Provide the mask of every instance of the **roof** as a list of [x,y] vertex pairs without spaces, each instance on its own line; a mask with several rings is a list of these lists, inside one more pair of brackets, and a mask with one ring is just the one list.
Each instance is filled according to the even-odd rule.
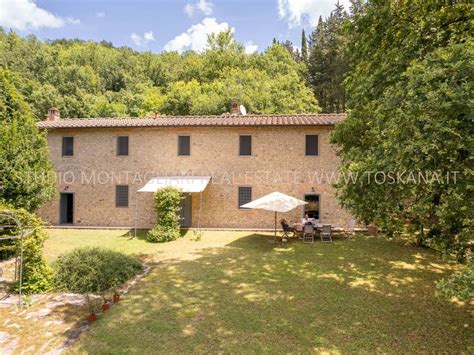
[[155,118],[150,117],[140,118],[122,118],[118,117],[110,118],[80,118],[60,119],[52,121],[42,121],[38,123],[38,127],[47,129],[66,128],[101,128],[124,127],[177,127],[200,126],[273,126],[331,126],[341,121],[345,118],[345,114],[286,114],[238,115],[224,114],[217,116],[159,116]]

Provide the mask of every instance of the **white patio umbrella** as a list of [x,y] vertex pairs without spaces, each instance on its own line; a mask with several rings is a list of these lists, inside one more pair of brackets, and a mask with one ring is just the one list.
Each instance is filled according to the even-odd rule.
[[277,214],[278,212],[282,213],[290,211],[299,206],[307,204],[307,202],[300,200],[288,195],[278,192],[273,192],[260,198],[243,205],[241,207],[245,208],[256,209],[261,209],[275,212],[275,224],[274,235],[276,239],[277,219]]

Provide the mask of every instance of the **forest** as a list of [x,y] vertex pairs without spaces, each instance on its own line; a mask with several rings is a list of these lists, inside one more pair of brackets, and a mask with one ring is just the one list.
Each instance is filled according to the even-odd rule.
[[246,54],[243,45],[235,41],[230,31],[211,35],[208,40],[208,48],[202,52],[188,51],[184,53],[170,52],[156,53],[135,51],[127,47],[116,48],[110,43],[63,39],[44,42],[32,35],[23,38],[12,31],[0,30],[0,65],[12,72],[15,85],[30,105],[36,117],[41,120],[49,107],[54,106],[60,109],[62,117],[137,117],[151,115],[156,111],[170,115],[219,114],[227,111],[231,98],[238,98],[251,113],[290,113],[339,112],[344,110],[342,80],[347,67],[344,63],[342,28],[341,24],[348,16],[342,6],[338,6],[329,18],[321,21],[308,38],[302,32],[301,53],[289,42],[280,43],[274,40],[262,53]]

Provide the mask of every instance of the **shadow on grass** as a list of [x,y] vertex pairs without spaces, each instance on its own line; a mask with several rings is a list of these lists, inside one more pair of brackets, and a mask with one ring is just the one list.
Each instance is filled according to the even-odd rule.
[[[120,236],[120,238],[134,239],[135,238],[139,240],[142,240],[147,241],[146,236],[149,230],[150,229],[138,229],[135,231],[134,229],[130,229]],[[187,229],[181,229],[180,232],[181,237],[184,237],[191,234],[192,232],[191,230]]]
[[271,243],[272,237],[252,234],[231,242],[225,247],[200,250],[200,257],[195,260],[172,260],[155,269],[116,307],[95,324],[78,345],[78,351],[98,353],[125,352],[129,353],[226,352],[316,352],[320,351],[355,352],[404,352],[423,351],[456,352],[473,350],[472,316],[466,308],[434,298],[434,282],[452,270],[448,264],[440,262],[430,251],[418,250],[386,239],[360,236],[355,241],[337,240],[333,243],[302,244],[296,240],[286,244]]

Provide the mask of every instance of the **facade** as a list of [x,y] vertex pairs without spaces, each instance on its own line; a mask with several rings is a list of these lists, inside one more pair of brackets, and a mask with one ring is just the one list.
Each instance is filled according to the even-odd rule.
[[182,205],[183,227],[224,228],[272,228],[274,221],[272,212],[243,209],[239,206],[275,190],[308,201],[308,205],[283,215],[289,222],[300,220],[306,212],[321,222],[346,226],[351,216],[338,205],[332,183],[339,164],[334,148],[329,141],[334,125],[344,119],[344,115],[250,115],[226,114],[219,116],[158,116],[151,118],[122,119],[118,118],[84,119],[60,119],[57,110],[50,109],[47,120],[38,124],[41,129],[47,130],[51,158],[58,177],[58,197],[38,210],[38,214],[51,225],[61,224],[88,227],[126,227],[151,228],[156,220],[152,192],[139,192],[152,178],[161,177],[169,180],[179,178],[209,180],[201,192],[185,193]]

